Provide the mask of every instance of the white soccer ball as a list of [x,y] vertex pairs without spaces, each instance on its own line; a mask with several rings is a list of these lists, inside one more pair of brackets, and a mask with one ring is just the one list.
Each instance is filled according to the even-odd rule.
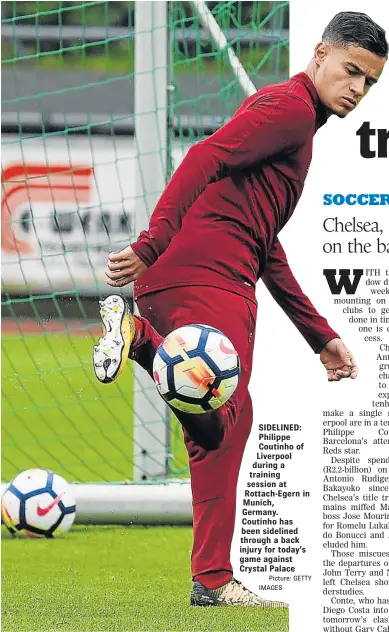
[[159,346],[153,363],[153,376],[159,392],[168,403],[179,410],[190,413],[204,413],[218,408],[226,402],[234,392],[238,384],[240,372],[240,364],[238,355],[231,342],[222,332],[210,326],[198,324],[194,324],[181,327],[170,333]]
[[61,535],[68,531],[74,522],[76,507],[74,499],[71,493],[69,484],[59,475],[43,469],[28,469],[19,474],[11,481],[2,497],[1,506],[1,514],[3,522],[13,535],[21,534],[33,537],[42,537],[51,538],[55,535]]

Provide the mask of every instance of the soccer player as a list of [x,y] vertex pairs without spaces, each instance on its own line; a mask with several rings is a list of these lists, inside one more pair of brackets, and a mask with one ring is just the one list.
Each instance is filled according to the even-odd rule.
[[230,551],[234,527],[237,483],[241,461],[252,424],[252,405],[248,389],[252,363],[257,305],[255,295],[255,283],[261,278],[272,295],[299,330],[325,367],[329,382],[356,377],[358,370],[355,360],[338,335],[317,311],[298,284],[290,268],[278,234],[290,218],[301,195],[311,158],[313,136],[332,114],[343,118],[355,108],[380,76],[389,53],[384,30],[363,13],[345,12],[336,15],[326,28],[307,69],[284,83],[265,87],[245,101],[230,121],[209,137],[192,147],[172,177],[153,212],[148,230],[142,232],[135,243],[120,252],[110,254],[106,271],[109,286],[120,287],[135,281],[135,297],[142,317],[133,317],[122,297],[109,297],[102,303],[101,312],[106,333],[95,348],[94,363],[97,377],[105,383],[119,376],[128,356],[139,363],[152,377],[152,364],[156,349],[166,335],[178,327],[193,323],[203,323],[221,330],[232,342],[240,357],[241,373],[238,387],[228,402],[216,411],[198,415],[174,411],[182,425],[189,459],[193,500],[192,605],[284,607],[285,603],[260,599],[233,578]]

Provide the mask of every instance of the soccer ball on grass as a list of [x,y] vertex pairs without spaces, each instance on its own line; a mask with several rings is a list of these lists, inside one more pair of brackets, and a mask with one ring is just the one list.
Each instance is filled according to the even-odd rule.
[[51,538],[55,535],[63,534],[69,530],[75,518],[76,506],[68,484],[61,476],[47,470],[35,468],[24,471],[16,476],[10,483],[2,496],[1,505],[1,514],[3,522],[13,535],[21,534],[33,537],[42,537]]
[[210,326],[197,324],[180,327],[169,334],[160,345],[154,358],[153,371],[153,376],[159,392],[168,403],[179,410],[189,413],[203,413],[217,409],[225,403],[234,392],[238,384],[240,372],[240,364],[238,355],[231,342],[222,332]]

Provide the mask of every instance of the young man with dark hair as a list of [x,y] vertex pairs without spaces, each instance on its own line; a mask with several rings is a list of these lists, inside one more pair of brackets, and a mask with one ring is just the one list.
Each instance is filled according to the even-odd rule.
[[265,87],[245,101],[230,121],[210,137],[191,148],[164,191],[151,217],[149,230],[142,232],[136,242],[119,253],[110,253],[106,274],[110,286],[119,288],[135,280],[135,294],[142,317],[132,317],[123,299],[108,297],[102,304],[102,315],[106,333],[95,348],[94,359],[96,375],[103,382],[113,381],[122,370],[128,355],[152,374],[152,364],[156,348],[169,332],[183,325],[200,322],[220,329],[232,342],[240,357],[242,370],[238,387],[231,399],[216,411],[197,416],[174,411],[183,426],[191,473],[194,539],[192,557],[193,590],[190,601],[194,605],[237,605],[284,608],[283,602],[266,601],[253,594],[233,578],[230,551],[234,527],[237,480],[244,450],[252,425],[252,405],[248,390],[253,354],[256,315],[255,284],[260,277],[272,295],[299,330],[325,367],[329,382],[357,376],[358,370],[354,359],[338,335],[318,313],[294,278],[277,235],[290,218],[301,195],[311,158],[313,136],[332,113],[342,118],[355,108],[380,76],[388,55],[385,32],[365,14],[348,12],[336,15],[327,27],[307,69],[284,83]]

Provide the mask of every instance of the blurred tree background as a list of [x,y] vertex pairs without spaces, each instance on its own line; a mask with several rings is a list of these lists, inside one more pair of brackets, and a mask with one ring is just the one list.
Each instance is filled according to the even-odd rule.
[[[76,70],[119,73],[133,72],[134,63],[134,51],[133,30],[135,22],[135,2],[114,1],[76,2],[3,1],[1,5],[2,23],[9,28],[30,26],[29,33],[15,38],[2,38],[2,62],[9,70],[33,65],[35,69]],[[267,70],[261,62],[268,49],[268,45],[257,41],[254,36],[250,41],[250,35],[258,34],[264,29],[269,33],[289,28],[288,2],[257,1],[251,2],[207,2],[208,6],[223,30],[234,29],[233,37],[230,41],[249,73],[255,73],[258,66],[264,74]],[[209,37],[203,39],[201,26],[190,2],[176,1],[169,3],[169,22],[171,29],[191,29],[191,36],[173,40],[173,61],[176,72],[217,72],[227,69],[225,55],[215,55],[215,49]],[[106,35],[92,41],[82,33],[72,39],[61,37],[61,30],[65,27],[98,27],[107,29]],[[285,39],[279,46],[279,69],[288,72],[288,43]],[[46,37],[42,27],[56,27],[59,31],[59,38]],[[115,27],[122,30],[115,36]],[[123,34],[123,29],[128,29],[128,35]]]

